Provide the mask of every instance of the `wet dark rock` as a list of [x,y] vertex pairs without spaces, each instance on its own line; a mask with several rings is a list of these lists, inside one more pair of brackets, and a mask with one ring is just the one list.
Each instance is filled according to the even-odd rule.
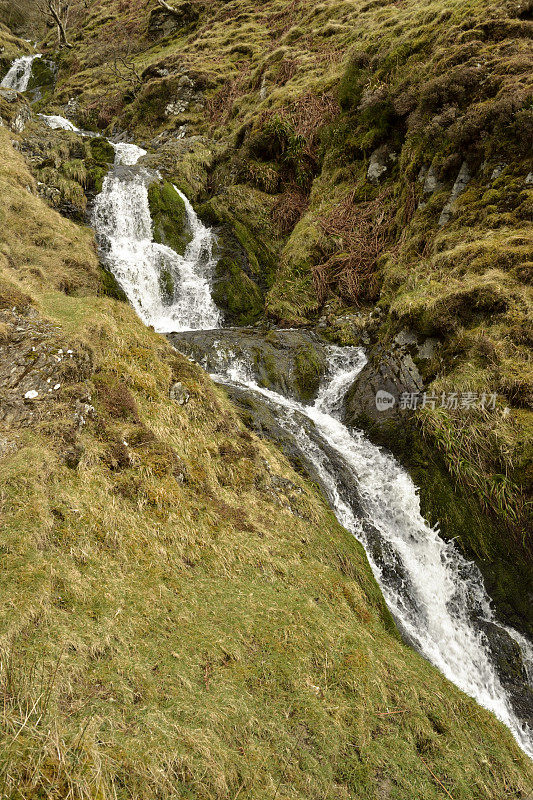
[[487,641],[491,656],[499,678],[510,699],[514,712],[521,721],[533,729],[533,688],[529,685],[527,673],[522,657],[521,649],[516,641],[508,634],[506,630],[493,622],[482,619],[476,621],[476,626],[482,630]]
[[38,58],[33,61],[31,74],[26,91],[26,95],[31,103],[37,102],[43,98],[44,93],[54,85],[57,74],[57,66],[54,61],[44,58]]
[[417,341],[407,337],[388,349],[377,347],[371,353],[369,359],[346,396],[345,421],[349,426],[358,427],[375,426],[382,429],[392,421],[399,422],[409,411],[401,408],[403,395],[416,395],[423,392],[424,388],[423,378],[409,351],[409,347]]
[[225,372],[228,364],[239,358],[246,365],[254,379],[261,386],[305,403],[310,402],[316,395],[327,364],[327,350],[323,343],[312,333],[293,330],[220,329],[211,331],[199,331],[166,334],[177,349],[203,366],[211,373]]

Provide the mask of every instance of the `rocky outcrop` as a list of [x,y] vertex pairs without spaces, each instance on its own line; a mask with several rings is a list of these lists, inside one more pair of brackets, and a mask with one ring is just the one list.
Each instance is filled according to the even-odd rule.
[[181,2],[175,2],[172,6],[172,11],[159,5],[151,11],[148,26],[148,35],[154,39],[164,38],[171,35],[184,28],[190,26],[196,22],[200,16],[196,7],[188,0]]
[[401,425],[405,415],[413,412],[423,400],[424,380],[418,365],[431,359],[437,346],[437,341],[431,339],[419,340],[417,336],[408,330],[404,330],[396,336],[391,346],[385,347],[378,345],[369,351],[369,359],[346,396],[345,421],[352,426],[377,428],[381,433],[397,423]]
[[57,404],[67,396],[72,400],[71,386],[82,381],[91,373],[91,357],[89,352],[78,344],[61,339],[52,325],[40,320],[32,309],[28,308],[22,313],[12,309],[0,311],[0,423],[23,428],[56,414]]
[[180,255],[184,255],[187,246],[192,238],[192,234],[187,223],[187,216],[184,202],[169,182],[154,181],[149,187],[148,191],[150,210],[152,216],[154,241],[165,245],[171,248]]
[[14,89],[0,88],[0,124],[2,124],[2,119],[8,125],[11,131],[18,134],[23,132],[32,115],[31,110],[26,100],[18,93]]
[[213,283],[213,297],[224,312],[226,323],[245,326],[255,323],[263,315],[265,308],[265,298],[273,282],[279,262],[279,245],[271,220],[272,198],[260,191],[241,184],[235,184],[218,193],[205,203],[198,207],[198,213],[204,223],[212,227],[216,237],[214,252],[217,262]]
[[238,362],[251,378],[263,387],[294,398],[304,403],[309,402],[316,396],[323,375],[327,366],[327,348],[310,332],[287,330],[220,329],[211,331],[198,331],[168,334],[169,341],[181,352],[198,362],[210,373],[225,373],[229,365]]

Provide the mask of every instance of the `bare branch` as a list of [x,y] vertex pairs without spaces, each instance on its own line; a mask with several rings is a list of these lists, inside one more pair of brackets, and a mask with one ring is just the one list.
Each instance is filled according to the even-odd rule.
[[66,32],[68,21],[68,17],[70,6],[70,1],[66,2],[62,2],[59,0],[41,0],[37,5],[40,12],[55,22],[58,32],[59,46],[64,47],[71,48],[72,44],[68,40]]
[[176,9],[171,6],[164,0],[158,0],[159,5],[170,13],[176,15],[180,15],[180,12]]

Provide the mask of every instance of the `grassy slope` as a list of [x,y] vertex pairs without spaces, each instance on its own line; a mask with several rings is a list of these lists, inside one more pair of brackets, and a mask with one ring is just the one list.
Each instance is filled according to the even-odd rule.
[[[23,382],[8,396],[16,415],[0,422],[0,568],[0,693],[0,777],[3,796],[11,798],[270,798],[441,798],[444,786],[454,798],[524,798],[533,784],[533,772],[505,729],[397,639],[361,548],[340,528],[316,492],[293,472],[277,451],[244,431],[226,400],[199,369],[175,354],[165,340],[142,325],[128,306],[98,295],[100,279],[91,234],[62,218],[31,193],[32,179],[4,129],[0,131],[2,210],[0,369],[23,368]],[[17,397],[40,370],[33,347],[61,374],[61,389],[33,407]],[[169,387],[179,379],[191,394],[184,407],[169,401]],[[59,360],[72,349],[72,362]]]
[[[268,298],[267,310],[273,317],[295,325],[314,319],[325,297],[334,313],[353,305],[376,300],[387,313],[382,342],[405,326],[439,339],[444,347],[426,375],[431,391],[497,391],[500,399],[496,411],[465,414],[444,409],[417,415],[419,429],[444,462],[452,478],[473,494],[495,524],[493,536],[473,535],[466,545],[481,558],[499,559],[511,541],[525,559],[530,556],[531,424],[532,380],[529,354],[532,306],[530,266],[532,187],[524,182],[531,167],[531,3],[526,0],[444,0],[285,2],[270,0],[256,8],[243,0],[198,5],[200,21],[162,42],[151,43],[146,34],[151,2],[121,3],[118,16],[115,0],[98,0],[80,27],[75,50],[65,57],[57,94],[58,102],[77,94],[90,122],[125,124],[143,138],[188,124],[191,132],[208,133],[214,143],[212,156],[198,164],[190,154],[174,161],[174,175],[195,196],[226,188],[217,198],[245,221],[259,208],[272,217],[272,250],[281,253],[278,274]],[[205,108],[194,106],[176,118],[162,113],[182,70],[199,77],[208,101]],[[134,97],[127,82],[110,78],[108,51],[111,42],[142,71],[151,68]],[[473,177],[447,226],[439,228],[438,220],[462,161],[467,160]],[[395,152],[398,158],[381,187],[375,188],[365,179],[369,156],[376,147]],[[441,186],[430,199],[424,197],[418,173],[433,164]],[[153,67],[168,68],[171,78],[158,78]],[[369,225],[368,216],[384,220],[377,231]],[[345,229],[332,230],[346,211]],[[250,184],[256,189],[252,206],[246,193]],[[186,181],[191,171],[204,180]],[[503,167],[500,176],[492,179],[493,169]],[[349,237],[350,224],[361,235]]]

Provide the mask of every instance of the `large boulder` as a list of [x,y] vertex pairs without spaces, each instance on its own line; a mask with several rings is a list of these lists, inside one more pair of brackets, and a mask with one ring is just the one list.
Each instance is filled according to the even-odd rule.
[[415,360],[420,364],[420,359],[432,354],[431,347],[419,345],[415,336],[408,331],[404,331],[396,337],[396,341],[389,347],[376,346],[369,354],[369,359],[346,396],[345,420],[350,426],[370,428],[382,434],[394,429],[397,424],[402,425],[405,415],[416,408],[424,390],[424,380]]
[[197,331],[168,334],[168,338],[178,350],[199,363],[212,373],[226,373],[229,367],[240,361],[249,376],[261,386],[305,403],[310,402],[317,394],[321,380],[327,368],[327,347],[311,332],[290,330],[221,329],[210,331]]

